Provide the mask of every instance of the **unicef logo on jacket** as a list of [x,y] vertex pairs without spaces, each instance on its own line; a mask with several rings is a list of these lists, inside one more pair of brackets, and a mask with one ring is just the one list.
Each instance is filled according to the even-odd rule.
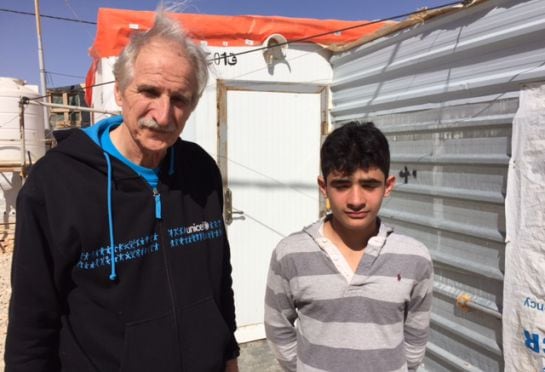
[[168,233],[170,238],[170,247],[175,248],[192,244],[207,240],[220,238],[224,235],[222,220],[218,219],[219,220],[203,221],[199,223],[194,223],[188,226],[182,226],[168,229]]

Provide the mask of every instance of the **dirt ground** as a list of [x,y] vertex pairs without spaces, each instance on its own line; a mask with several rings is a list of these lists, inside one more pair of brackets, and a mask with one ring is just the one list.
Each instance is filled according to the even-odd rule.
[[0,371],[4,371],[4,348],[7,323],[7,312],[9,300],[11,292],[10,281],[11,261],[13,249],[13,225],[8,225],[6,230],[3,224],[0,228]]

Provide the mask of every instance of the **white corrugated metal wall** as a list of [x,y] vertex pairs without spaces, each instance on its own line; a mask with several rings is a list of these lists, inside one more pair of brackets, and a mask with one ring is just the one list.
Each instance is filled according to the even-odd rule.
[[[388,135],[392,154],[392,173],[398,177],[396,192],[383,206],[382,217],[399,231],[418,238],[428,246],[434,259],[435,283],[431,333],[424,368],[431,371],[499,371],[503,369],[501,322],[505,237],[505,194],[508,162],[510,155],[512,119],[517,109],[519,92],[523,83],[545,80],[545,1],[490,0],[447,15],[332,57],[334,76],[332,87],[333,107],[331,113],[333,125],[339,125],[350,120],[373,121]],[[463,308],[455,305],[459,295],[469,300],[470,307]]]

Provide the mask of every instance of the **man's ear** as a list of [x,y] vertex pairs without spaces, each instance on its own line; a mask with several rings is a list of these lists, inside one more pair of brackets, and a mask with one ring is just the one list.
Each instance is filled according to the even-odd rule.
[[116,80],[114,87],[114,94],[116,103],[119,107],[123,107],[123,95],[119,86],[119,84]]
[[319,176],[317,177],[317,181],[319,188],[319,189],[322,194],[324,198],[327,198],[327,194],[326,181],[323,176]]
[[384,195],[385,197],[389,196],[392,191],[393,191],[396,181],[396,180],[395,176],[392,175],[387,178],[385,182],[385,191]]

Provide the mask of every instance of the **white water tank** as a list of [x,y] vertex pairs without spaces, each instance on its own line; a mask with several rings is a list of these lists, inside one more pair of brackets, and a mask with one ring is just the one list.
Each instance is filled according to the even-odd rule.
[[[35,98],[40,96],[36,85],[26,85],[24,81],[18,79],[6,77],[0,77],[0,168],[21,166],[22,160],[22,151],[20,135],[20,113],[19,102],[22,97]],[[43,109],[40,105],[28,104],[24,108],[25,140],[25,152],[26,164],[34,163],[45,154],[45,139]]]

